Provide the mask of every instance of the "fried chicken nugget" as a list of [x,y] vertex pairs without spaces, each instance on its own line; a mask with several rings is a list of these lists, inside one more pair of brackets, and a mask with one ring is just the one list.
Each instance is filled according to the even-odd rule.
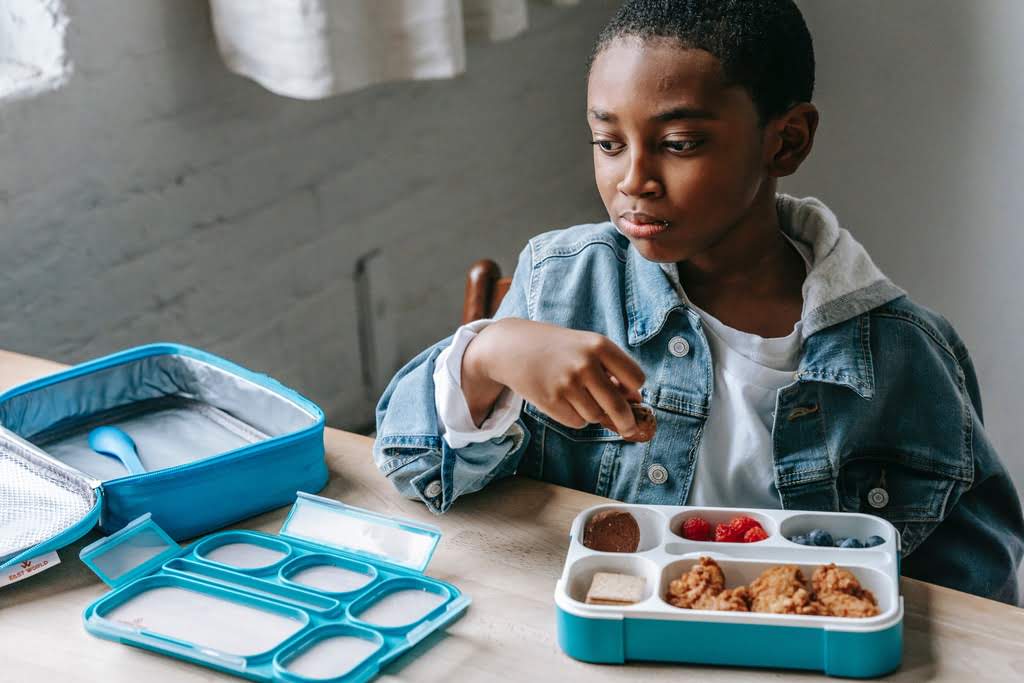
[[820,615],[827,614],[823,605],[807,590],[805,579],[799,567],[792,565],[784,565],[769,568],[749,585],[750,611],[783,614]]
[[749,611],[750,596],[747,588],[743,586],[732,589],[724,589],[725,577],[721,569],[713,559],[701,556],[699,564],[695,565],[678,579],[670,582],[667,599],[669,603],[679,608],[724,611]]
[[869,617],[878,615],[877,602],[873,594],[861,586],[855,576],[847,570],[838,568],[834,563],[817,568],[812,577],[812,585],[819,601],[821,602],[832,616],[843,617]]
[[715,609],[705,605],[710,605],[719,594],[724,590],[725,582],[724,574],[719,566],[713,559],[706,557],[701,557],[698,564],[694,565],[687,573],[682,574],[680,578],[670,582],[668,590],[667,601],[676,607],[692,609]]
[[727,611],[750,612],[750,592],[746,586],[740,586],[733,589],[726,589],[713,598],[712,606],[701,609],[710,609],[722,611]]

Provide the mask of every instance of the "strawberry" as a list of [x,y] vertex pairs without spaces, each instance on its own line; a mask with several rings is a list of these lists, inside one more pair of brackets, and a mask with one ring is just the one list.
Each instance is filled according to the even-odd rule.
[[747,516],[736,516],[728,523],[735,535],[741,538],[749,529],[756,528],[762,528],[760,523],[754,518]]
[[767,539],[768,535],[762,527],[759,524],[757,527],[753,527],[747,530],[743,536],[742,541],[746,543],[751,543],[761,541]]
[[717,542],[742,542],[742,535],[737,533],[734,529],[731,524],[720,524],[715,527],[715,536],[714,540]]
[[685,520],[682,529],[682,534],[685,539],[696,541],[710,541],[712,538],[712,528],[708,521],[700,517],[692,517]]

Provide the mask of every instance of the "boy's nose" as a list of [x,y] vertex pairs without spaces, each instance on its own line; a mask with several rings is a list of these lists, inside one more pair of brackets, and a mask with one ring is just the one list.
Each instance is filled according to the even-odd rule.
[[661,182],[649,167],[648,161],[645,154],[638,153],[631,156],[626,174],[619,182],[617,186],[618,191],[626,196],[651,198],[660,196],[663,189]]

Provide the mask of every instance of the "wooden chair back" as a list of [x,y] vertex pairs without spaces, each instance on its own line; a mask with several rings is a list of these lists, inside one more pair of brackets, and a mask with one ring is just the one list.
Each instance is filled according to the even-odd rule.
[[462,320],[463,324],[479,319],[492,317],[497,310],[502,300],[507,293],[511,284],[511,277],[501,277],[500,267],[492,260],[484,259],[476,262],[472,265],[467,274]]

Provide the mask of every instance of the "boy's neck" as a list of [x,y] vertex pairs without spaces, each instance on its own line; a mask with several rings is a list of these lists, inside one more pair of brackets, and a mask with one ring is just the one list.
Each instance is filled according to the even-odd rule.
[[802,257],[782,233],[776,208],[774,186],[769,191],[761,193],[748,213],[708,250],[677,264],[681,284],[692,302],[730,327],[768,337],[787,336],[801,316],[802,308],[802,287],[807,271]]

